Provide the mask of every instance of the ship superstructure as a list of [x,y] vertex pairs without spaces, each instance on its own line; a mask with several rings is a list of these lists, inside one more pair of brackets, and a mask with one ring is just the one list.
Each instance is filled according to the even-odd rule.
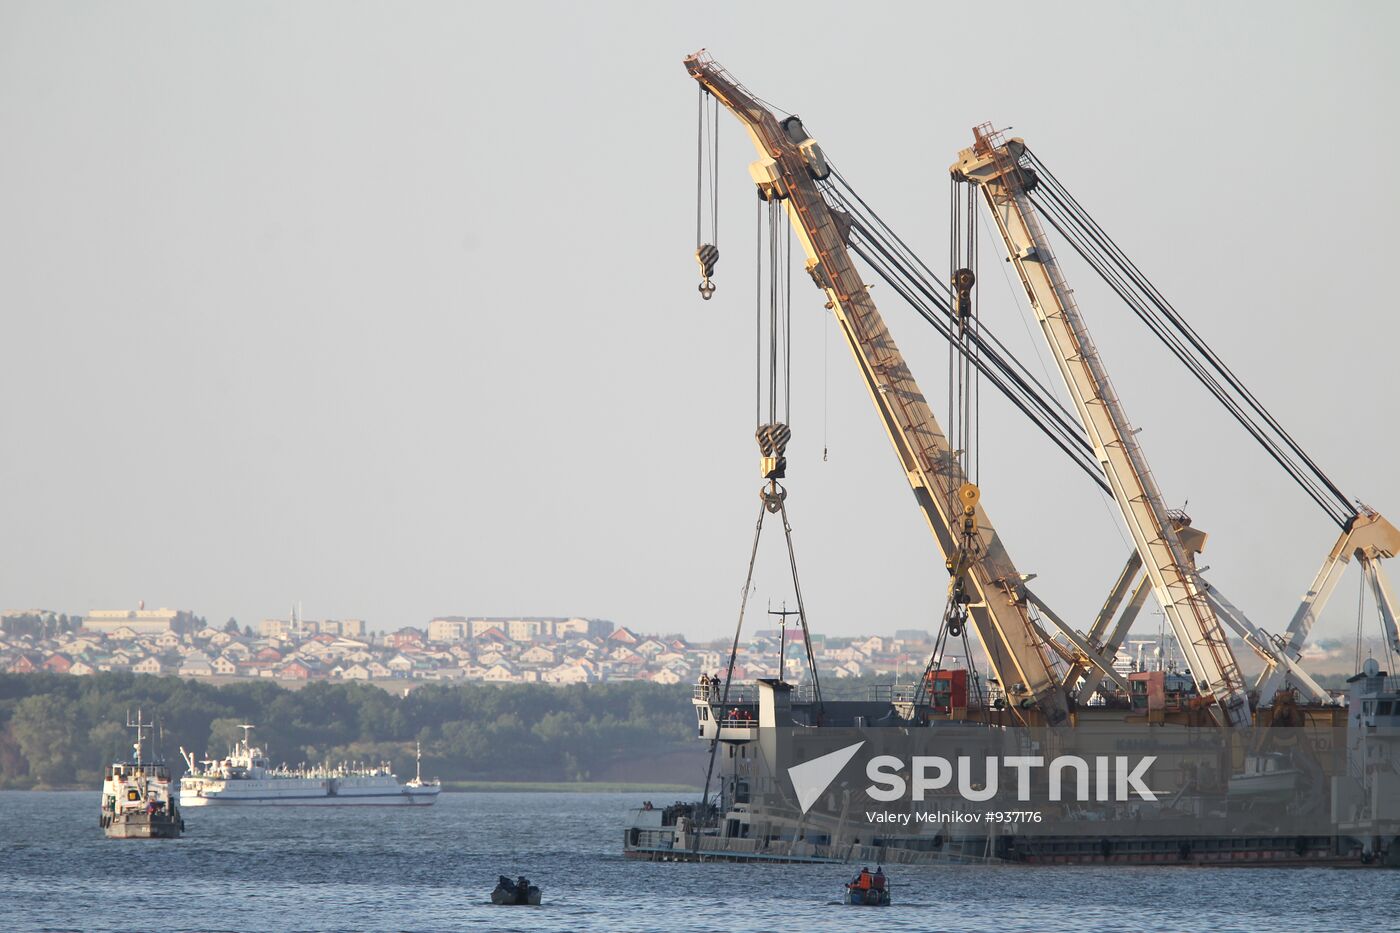
[[180,748],[189,772],[180,781],[181,798],[186,806],[265,806],[290,805],[339,806],[353,805],[424,806],[433,804],[442,788],[439,781],[424,781],[421,776],[421,749],[417,777],[401,784],[388,763],[370,766],[346,763],[308,767],[274,766],[263,749],[251,743],[252,724],[241,724],[244,734],[223,758],[196,760],[192,753]]

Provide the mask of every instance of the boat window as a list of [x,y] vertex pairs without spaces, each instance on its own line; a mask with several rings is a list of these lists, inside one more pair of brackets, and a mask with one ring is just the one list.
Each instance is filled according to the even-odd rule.
[[127,791],[127,801],[139,801],[141,798],[138,790],[134,788],[129,788]]
[[1377,715],[1386,716],[1392,715],[1393,701],[1386,700],[1388,701],[1379,701],[1376,710]]

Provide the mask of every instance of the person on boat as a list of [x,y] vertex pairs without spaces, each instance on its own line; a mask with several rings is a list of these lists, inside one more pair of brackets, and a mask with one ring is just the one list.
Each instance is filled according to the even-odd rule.
[[878,892],[883,892],[886,888],[886,877],[881,866],[877,864],[877,868],[872,878],[872,889]]
[[871,889],[873,882],[873,877],[868,867],[862,867],[856,879],[856,887],[862,891],[867,891]]

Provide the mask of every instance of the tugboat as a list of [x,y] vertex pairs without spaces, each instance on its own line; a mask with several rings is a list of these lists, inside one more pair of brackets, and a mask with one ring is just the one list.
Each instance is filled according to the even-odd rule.
[[132,722],[128,719],[127,726],[136,730],[136,741],[133,745],[134,757],[131,761],[114,763],[105,769],[99,824],[108,838],[178,838],[184,830],[184,822],[178,808],[168,767],[161,761],[146,763],[143,751],[145,734],[152,729],[153,724],[144,721],[139,710],[137,720]]
[[498,883],[491,895],[492,904],[500,905],[540,906],[541,901],[541,893],[538,887],[530,883],[528,879],[522,876],[513,881],[507,876],[501,875],[498,879]]

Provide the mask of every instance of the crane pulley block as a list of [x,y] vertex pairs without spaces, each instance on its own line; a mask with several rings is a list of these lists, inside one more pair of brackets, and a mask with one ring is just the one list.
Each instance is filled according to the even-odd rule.
[[776,160],[769,158],[764,158],[751,163],[749,167],[749,172],[758,189],[760,198],[765,201],[782,200],[788,198],[788,191],[781,169]]
[[956,291],[955,302],[955,309],[960,319],[965,319],[971,317],[973,313],[973,305],[971,295],[972,286],[975,284],[976,278],[972,270],[967,268],[961,268],[953,275],[953,283]]
[[824,180],[830,176],[831,170],[819,145],[809,136],[798,115],[791,115],[782,120],[780,124],[789,141],[796,145],[799,153],[811,177],[816,180]]
[[791,429],[785,424],[778,421],[759,426],[755,433],[761,454],[761,471],[764,479],[775,480],[785,478],[786,459],[785,454],[786,447],[791,437]]

